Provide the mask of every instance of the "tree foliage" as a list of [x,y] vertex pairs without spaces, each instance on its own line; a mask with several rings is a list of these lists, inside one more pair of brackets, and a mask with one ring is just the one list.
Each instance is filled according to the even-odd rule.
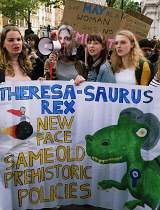
[[4,0],[0,0],[0,13],[4,16],[12,20],[13,23],[15,23],[17,19],[21,19],[24,18],[27,22],[29,26],[30,18],[31,14],[36,14],[38,9],[39,9],[40,5],[43,5],[48,6],[52,4],[55,8],[59,7],[64,4],[65,0]]
[[[118,9],[123,9],[123,11],[125,11],[127,7],[129,7],[139,12],[141,12],[141,8],[139,3],[137,2],[132,1],[134,0],[123,0],[123,5],[122,4],[122,0],[107,0],[107,3],[109,7],[120,8]],[[121,7],[123,6],[123,8]]]
[[45,4],[45,6],[53,5],[54,8],[58,8],[62,6],[60,5],[65,5],[65,0],[40,0],[41,3]]
[[113,7],[113,6],[116,1],[117,0],[106,0],[108,7]]
[[[37,10],[42,4],[46,6],[54,5],[53,6],[54,8],[58,8],[62,6],[60,5],[65,5],[65,0],[4,0],[0,0],[0,13],[4,16],[12,20],[13,24],[18,19],[24,18],[28,23],[30,22],[30,18],[31,14],[36,14]],[[133,0],[123,0],[123,11],[125,11],[126,7],[129,7],[138,11],[140,11],[140,6],[138,2],[134,2]],[[107,3],[109,7],[121,8],[122,4],[122,0],[106,0]]]

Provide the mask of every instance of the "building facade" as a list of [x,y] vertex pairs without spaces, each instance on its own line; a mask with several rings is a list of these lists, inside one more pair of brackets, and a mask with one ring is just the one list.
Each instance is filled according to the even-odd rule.
[[[32,29],[36,35],[37,34],[40,37],[47,37],[51,34],[50,33],[47,29],[49,25],[49,27],[51,31],[58,28],[61,23],[62,18],[63,14],[63,7],[61,8],[53,8],[53,6],[46,7],[43,5],[41,5],[36,14],[32,15],[31,14],[30,20]],[[23,35],[24,35],[24,31],[28,28],[28,25],[25,19],[18,19],[17,21],[16,19],[16,24],[19,28],[22,34]],[[8,24],[12,22],[11,21],[9,18],[3,17],[0,14],[0,30],[2,30],[3,26]]]
[[142,0],[141,3],[141,10],[142,14],[154,20],[153,21],[153,22],[151,26],[150,30],[148,34],[148,38],[152,38],[151,39],[155,36],[156,36],[156,38],[160,40],[160,0]]

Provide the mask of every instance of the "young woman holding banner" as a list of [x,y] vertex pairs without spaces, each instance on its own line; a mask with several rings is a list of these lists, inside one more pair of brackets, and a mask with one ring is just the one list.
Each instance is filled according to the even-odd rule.
[[121,30],[116,33],[115,38],[115,47],[113,51],[113,53],[111,57],[111,63],[114,74],[115,75],[116,83],[124,84],[143,85],[148,85],[151,77],[151,72],[148,64],[146,60],[143,55],[138,43],[133,33],[129,31],[125,30]]
[[106,39],[104,35],[100,33],[93,33],[89,35],[87,39],[87,45],[86,43],[87,49],[87,68],[88,74],[87,81],[94,82],[114,83],[115,83],[115,79],[109,63],[107,59],[107,44]]
[[[62,25],[57,32],[57,38],[63,47],[62,49],[57,52],[54,52],[50,54],[49,59],[47,59],[44,65],[44,77],[48,80],[52,79],[55,80],[63,80],[67,81],[74,80],[75,85],[79,85],[79,84],[86,79],[87,75],[85,64],[77,58],[76,53],[77,53],[76,44],[74,38],[74,32],[72,27],[68,25]],[[52,68],[50,71],[50,64],[52,64]]]

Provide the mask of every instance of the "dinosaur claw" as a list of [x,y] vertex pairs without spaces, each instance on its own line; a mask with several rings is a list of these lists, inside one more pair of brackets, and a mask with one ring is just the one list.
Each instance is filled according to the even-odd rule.
[[98,185],[97,184],[97,188],[100,190],[107,192],[109,192],[109,191],[104,189]]
[[123,207],[127,210],[130,210],[124,205]]

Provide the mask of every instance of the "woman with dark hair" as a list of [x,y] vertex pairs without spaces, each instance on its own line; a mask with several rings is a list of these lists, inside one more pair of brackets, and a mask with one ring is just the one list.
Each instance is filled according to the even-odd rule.
[[87,39],[87,64],[88,76],[87,81],[96,82],[102,82],[111,83],[115,83],[115,79],[109,63],[107,60],[107,46],[106,39],[104,35],[100,33],[93,33],[89,35]]
[[29,57],[32,63],[32,65],[35,75],[36,79],[40,78],[38,77],[43,77],[44,71],[44,62],[46,61],[47,57],[47,56],[41,54],[38,49],[39,39],[38,35],[34,34],[30,34],[29,36],[28,34],[27,40],[29,47],[30,47],[28,51]]
[[7,26],[1,31],[0,40],[0,84],[1,82],[10,81],[23,81],[35,79],[32,68],[32,65],[28,57],[28,56],[24,42],[23,38],[18,28],[14,26]]

